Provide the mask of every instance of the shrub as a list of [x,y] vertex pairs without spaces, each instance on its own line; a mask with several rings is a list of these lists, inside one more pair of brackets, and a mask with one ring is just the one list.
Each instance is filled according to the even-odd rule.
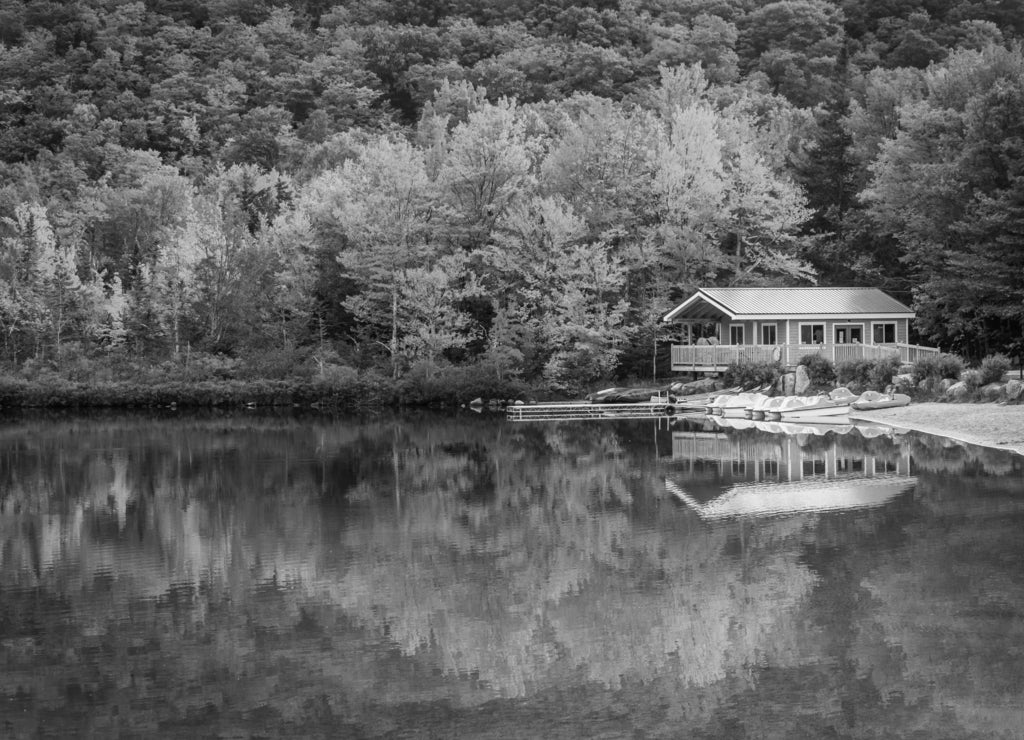
[[969,388],[976,389],[982,385],[982,375],[980,370],[976,369],[967,369],[962,374],[961,379]]
[[870,374],[872,367],[872,361],[863,359],[848,359],[837,363],[835,370],[837,383],[848,387],[853,391],[862,391],[868,389],[870,382]]
[[994,354],[984,358],[981,363],[980,370],[980,385],[984,385],[1001,381],[1004,374],[1010,370],[1011,366],[1011,362],[1009,358],[1002,354]]
[[490,366],[473,364],[461,366],[424,362],[415,363],[408,373],[399,380],[397,387],[398,394],[395,402],[402,405],[455,405],[467,403],[475,398],[496,399],[520,398],[528,394],[528,388],[522,381],[507,378],[499,381],[494,375]]
[[836,376],[835,370],[832,361],[820,354],[808,354],[801,358],[798,364],[806,367],[812,386],[822,386],[830,384],[835,380]]
[[774,385],[783,372],[781,365],[777,363],[740,360],[739,362],[730,363],[724,374],[724,381],[727,386],[740,386],[748,388],[770,384]]
[[886,358],[878,359],[871,362],[868,372],[868,385],[870,390],[883,391],[892,383],[893,376],[899,374],[901,366],[901,359],[897,356],[892,356]]
[[959,379],[964,367],[963,359],[955,355],[944,353],[926,355],[915,362],[912,373],[915,383],[919,383],[923,380],[929,379],[940,380],[947,378],[955,380]]
[[900,368],[900,361],[897,356],[879,359],[858,359],[844,360],[836,365],[836,379],[838,384],[847,386],[851,391],[858,392],[869,390],[884,391],[891,383],[892,376],[898,373]]

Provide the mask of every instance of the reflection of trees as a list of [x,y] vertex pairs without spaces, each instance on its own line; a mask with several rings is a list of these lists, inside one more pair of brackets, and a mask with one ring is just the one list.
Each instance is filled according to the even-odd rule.
[[[573,684],[628,694],[641,684],[662,692],[663,721],[709,719],[728,694],[757,692],[766,679],[761,667],[819,672],[822,649],[868,669],[888,655],[878,688],[907,689],[886,639],[926,653],[927,637],[876,617],[871,599],[892,599],[906,584],[892,574],[911,567],[902,554],[916,539],[902,530],[913,505],[939,518],[958,505],[938,488],[903,504],[899,519],[880,511],[854,518],[807,516],[710,526],[660,497],[670,460],[655,458],[656,430],[644,423],[507,425],[484,418],[462,417],[403,424],[384,418],[339,423],[269,418],[28,423],[0,430],[0,655],[12,696],[20,685],[35,707],[67,707],[73,700],[53,690],[52,675],[103,703],[120,690],[147,708],[132,715],[143,724],[210,711],[237,712],[265,704],[277,723],[334,711],[370,727],[378,714],[358,706],[441,700],[463,707],[495,697],[548,697]],[[843,648],[829,648],[834,629],[813,626],[835,595],[860,588],[871,593],[850,612]],[[842,690],[826,685],[815,710],[825,712]],[[886,543],[880,555],[865,558],[852,542]],[[811,543],[829,553],[829,567],[807,553]],[[863,445],[893,450],[892,440],[864,440]],[[325,692],[334,697],[322,707],[313,700]]]

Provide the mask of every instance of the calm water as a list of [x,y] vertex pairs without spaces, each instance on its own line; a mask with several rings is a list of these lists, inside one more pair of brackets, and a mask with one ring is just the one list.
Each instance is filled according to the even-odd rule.
[[1024,458],[923,436],[887,434],[884,429],[735,429],[702,422],[608,421],[510,424],[497,417],[465,415],[359,419],[247,416],[7,419],[0,428],[0,736],[263,737],[935,738],[1022,737],[1024,729]]

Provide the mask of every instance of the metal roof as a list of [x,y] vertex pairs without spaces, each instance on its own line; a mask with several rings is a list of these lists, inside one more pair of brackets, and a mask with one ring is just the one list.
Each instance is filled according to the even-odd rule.
[[679,318],[706,318],[714,314],[724,315],[734,320],[784,317],[844,317],[887,316],[914,317],[912,309],[876,288],[850,287],[797,287],[791,288],[728,287],[724,288],[703,288],[663,317],[663,322]]

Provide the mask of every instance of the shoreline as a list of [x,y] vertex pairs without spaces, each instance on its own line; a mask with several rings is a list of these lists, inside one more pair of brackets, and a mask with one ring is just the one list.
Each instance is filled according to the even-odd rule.
[[1001,405],[994,403],[968,403],[964,404],[928,402],[901,407],[851,413],[850,420],[861,420],[881,423],[904,429],[945,437],[969,444],[1005,450],[1024,456],[1024,405]]

